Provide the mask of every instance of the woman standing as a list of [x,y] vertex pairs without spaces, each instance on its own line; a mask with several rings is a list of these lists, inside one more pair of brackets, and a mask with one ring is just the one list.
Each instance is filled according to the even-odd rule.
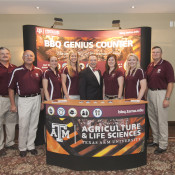
[[78,54],[74,52],[70,52],[69,55],[68,61],[67,62],[67,66],[65,66],[62,70],[61,77],[62,81],[62,85],[64,94],[64,98],[69,99],[80,99],[80,98],[78,90],[78,75],[80,71],[79,63],[78,58]]
[[144,94],[146,90],[146,86],[147,86],[145,75],[143,70],[141,69],[138,57],[134,54],[132,53],[128,55],[126,63],[125,83],[125,98],[136,98],[140,100],[143,99]]
[[121,99],[123,90],[124,76],[122,71],[118,69],[117,59],[115,54],[109,54],[107,57],[106,63],[105,68],[106,66],[106,70],[103,75],[104,82],[103,85],[103,99]]
[[49,58],[50,63],[50,67],[44,72],[43,77],[43,81],[42,79],[43,86],[45,97],[47,101],[50,100],[62,98],[61,88],[62,90],[61,78],[60,74],[58,70],[58,59],[54,56],[53,56]]

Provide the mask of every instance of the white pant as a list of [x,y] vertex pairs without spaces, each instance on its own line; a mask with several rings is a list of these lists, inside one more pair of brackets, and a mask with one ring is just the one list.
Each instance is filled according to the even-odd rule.
[[19,97],[18,101],[18,105],[19,123],[19,150],[22,151],[30,150],[35,149],[35,146],[34,141],[35,141],[38,124],[40,110],[41,104],[41,97],[39,94],[38,96],[32,97]]
[[154,91],[148,90],[148,115],[150,124],[152,131],[153,141],[154,143],[158,143],[160,148],[163,149],[167,149],[168,143],[168,108],[163,108],[163,100],[165,99],[166,91],[167,90],[160,90]]
[[15,136],[15,127],[17,123],[17,113],[14,113],[10,112],[10,105],[11,107],[10,99],[7,97],[1,97],[0,95],[0,150],[4,148],[4,135],[3,124],[5,124],[6,136],[6,143],[5,143],[7,147],[11,146],[15,144],[14,140]]

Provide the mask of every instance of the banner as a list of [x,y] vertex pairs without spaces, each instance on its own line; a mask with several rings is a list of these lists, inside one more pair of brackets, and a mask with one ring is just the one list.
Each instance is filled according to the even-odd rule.
[[67,106],[47,105],[46,110],[47,146],[47,151],[61,154],[79,156],[98,157],[127,155],[140,153],[144,151],[145,125],[145,116],[144,118],[145,109],[144,105],[117,106]]
[[103,72],[105,68],[103,67],[105,66],[104,61],[106,61],[107,55],[111,53],[115,54],[117,57],[119,68],[123,68],[124,64],[129,53],[135,53],[140,59],[141,55],[141,28],[129,29],[122,30],[102,31],[90,31],[68,30],[62,30],[47,28],[40,27],[36,27],[36,42],[37,62],[37,66],[43,69],[47,69],[49,65],[48,58],[51,56],[56,56],[59,61],[58,67],[61,68],[65,66],[69,55],[69,52],[73,50],[78,53],[81,68],[84,69],[87,65],[88,57],[92,54],[96,54],[98,58],[98,68]]

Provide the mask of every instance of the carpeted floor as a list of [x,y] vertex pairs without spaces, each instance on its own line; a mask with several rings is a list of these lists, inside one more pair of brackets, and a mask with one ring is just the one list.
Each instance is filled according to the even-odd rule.
[[159,155],[156,155],[153,153],[155,148],[148,148],[147,150],[148,154],[147,161],[147,165],[140,167],[132,169],[125,170],[111,171],[76,171],[68,169],[55,166],[51,166],[46,164],[45,148],[45,145],[39,146],[37,148],[39,154],[37,156],[33,156],[29,152],[25,158],[23,158],[19,157],[19,152],[16,150],[7,150],[7,155],[3,157],[0,158],[0,175],[57,175],[55,174],[62,175],[98,175],[107,175],[105,174],[112,175],[116,174],[119,175],[175,175],[175,142],[173,141],[174,142],[169,142],[169,146],[167,152],[164,153]]

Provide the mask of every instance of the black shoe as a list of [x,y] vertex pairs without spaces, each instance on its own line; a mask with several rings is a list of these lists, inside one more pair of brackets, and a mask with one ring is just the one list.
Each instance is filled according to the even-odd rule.
[[27,155],[27,151],[20,151],[20,155],[21,157],[25,157]]
[[37,155],[38,153],[39,152],[35,149],[30,150],[28,151],[33,155]]
[[158,147],[154,152],[154,154],[160,154],[166,151],[168,149],[162,149]]
[[11,146],[7,146],[4,148],[8,149],[15,150],[18,148],[17,144],[15,144]]
[[149,147],[153,147],[158,146],[156,147],[160,146],[156,143],[152,142],[151,143],[147,143],[148,148]]
[[4,148],[0,150],[0,157],[3,156],[5,156],[7,154]]

